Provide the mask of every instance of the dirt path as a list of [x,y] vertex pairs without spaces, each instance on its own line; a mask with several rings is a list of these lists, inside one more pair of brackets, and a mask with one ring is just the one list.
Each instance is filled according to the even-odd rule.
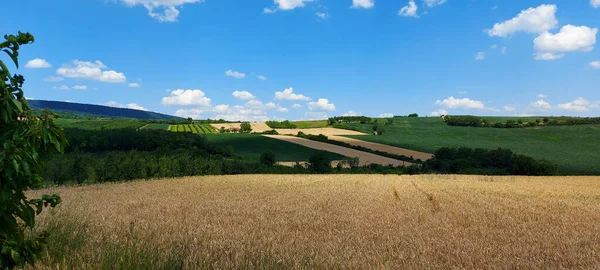
[[306,139],[296,137],[279,135],[263,135],[270,138],[282,140],[301,145],[307,147],[315,149],[324,150],[331,152],[340,154],[349,157],[358,157],[360,160],[360,165],[365,165],[373,163],[377,164],[386,165],[403,166],[407,166],[412,165],[411,163],[402,161],[380,156],[373,154],[360,151],[349,148],[344,147],[320,142],[313,141]]
[[340,141],[351,144],[351,145],[360,146],[373,150],[385,152],[410,157],[412,156],[415,159],[427,160],[432,158],[433,156],[432,154],[410,150],[402,148],[376,143],[364,141],[356,139],[338,136],[333,135],[327,137],[332,140]]

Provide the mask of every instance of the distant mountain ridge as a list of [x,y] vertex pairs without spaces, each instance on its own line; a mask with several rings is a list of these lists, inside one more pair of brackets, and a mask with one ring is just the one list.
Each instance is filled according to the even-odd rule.
[[57,101],[37,100],[27,100],[32,109],[38,109],[42,110],[47,109],[58,112],[65,112],[79,114],[84,114],[102,117],[121,118],[128,118],[144,120],[160,120],[183,119],[179,117],[154,112],[123,108],[119,108],[100,105],[87,104]]

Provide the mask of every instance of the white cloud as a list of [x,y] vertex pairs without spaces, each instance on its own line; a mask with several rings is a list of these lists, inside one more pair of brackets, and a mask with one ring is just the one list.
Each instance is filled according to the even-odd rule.
[[310,112],[310,111],[305,113],[302,119],[305,120],[324,120],[329,118],[327,114],[323,112]]
[[294,94],[293,92],[293,88],[291,87],[286,89],[281,92],[275,92],[275,100],[303,100],[308,101],[311,99],[310,98],[301,94]]
[[192,90],[177,89],[170,92],[170,96],[162,98],[162,105],[176,105],[189,106],[193,105],[204,106],[211,106],[211,99],[205,96],[204,92],[198,89]]
[[316,102],[309,102],[308,104],[308,108],[312,111],[335,111],[335,105],[330,103],[329,103],[328,99],[321,98]]
[[424,1],[428,7],[432,7],[438,5],[440,5],[446,2],[446,0],[424,0]]
[[149,16],[156,19],[161,22],[176,22],[180,11],[176,8],[188,4],[202,2],[204,0],[117,0],[131,7],[138,5],[144,6],[147,10]]
[[504,110],[507,112],[512,112],[516,110],[516,108],[510,105],[506,105],[505,107],[504,105]]
[[537,33],[542,33],[554,28],[557,26],[558,22],[555,16],[557,9],[557,5],[540,5],[540,6],[521,11],[516,17],[501,23],[496,23],[492,29],[487,32],[491,36],[506,37],[514,33],[520,32]]
[[51,64],[45,60],[43,59],[37,58],[27,62],[25,66],[27,68],[47,68],[51,67]]
[[547,95],[543,94],[538,94],[537,97],[541,99],[543,99],[547,98]]
[[351,8],[363,8],[368,9],[373,7],[374,5],[374,1],[376,0],[353,0],[353,4],[352,4]]
[[55,86],[51,89],[62,90],[67,90],[71,89],[69,87],[65,85],[60,85],[62,86]]
[[116,83],[122,83],[126,82],[126,77],[123,73],[117,72],[113,70],[106,70],[107,68],[102,62],[97,60],[93,63],[84,61],[74,60],[73,62],[74,66],[66,65],[56,70],[56,73],[64,77],[73,78],[80,78],[105,82]]
[[501,54],[506,54],[507,48],[508,47],[503,47],[501,50]]
[[484,102],[468,99],[470,98],[457,99],[452,96],[448,98],[441,101],[440,100],[436,101],[436,105],[451,109],[484,109],[485,107],[486,106],[482,103]]
[[565,55],[563,54],[545,53],[536,53],[535,55],[535,59],[538,60],[546,60],[546,61],[559,59],[563,57]]
[[393,118],[394,116],[394,114],[390,113],[382,113],[384,114],[380,114],[379,117],[382,118]]
[[497,49],[498,45],[497,44],[493,44],[491,47],[491,49]]
[[265,8],[263,9],[263,13],[269,14],[274,13],[278,10],[277,9]]
[[246,74],[245,73],[241,73],[236,71],[229,70],[225,72],[226,76],[235,77],[233,78],[241,79],[245,78]]
[[414,1],[415,0],[410,0],[408,3],[408,5],[403,7],[399,10],[398,15],[402,16],[409,17],[419,18],[419,15],[417,13],[418,8]]
[[128,87],[133,88],[139,88],[141,87],[140,83],[130,83],[129,82]]
[[246,106],[240,106],[238,105],[230,107],[226,105],[222,108],[226,110],[220,110],[215,117],[218,119],[223,119],[229,121],[263,121],[270,120],[265,110],[254,108],[250,108]]
[[275,12],[277,10],[292,10],[296,8],[303,7],[304,7],[305,3],[314,1],[312,0],[274,0],[274,2],[277,6],[277,8],[275,9],[268,9],[269,10],[273,12],[268,12],[266,7],[265,12],[266,13],[271,13]]
[[539,100],[535,102],[534,102],[529,105],[529,109],[535,111],[541,111],[545,112],[551,110],[552,108],[552,106],[547,102],[543,100]]
[[261,80],[267,80],[267,78],[266,77],[262,75],[258,75],[257,78]]
[[278,110],[276,111],[281,112],[285,112],[283,113],[288,112],[290,111],[288,109],[283,107],[280,107],[276,109]]
[[480,61],[485,59],[485,55],[486,56],[484,52],[478,52],[475,56],[475,60],[476,60]]
[[341,116],[358,116],[362,115],[354,111],[351,110],[346,113]]
[[64,79],[63,77],[57,76],[49,76],[42,79],[46,82],[56,82],[63,81]]
[[590,4],[595,8],[596,8],[600,7],[600,0],[590,0]]
[[448,112],[447,111],[442,109],[439,109],[435,111],[430,113],[431,116],[435,116],[448,115]]
[[249,100],[257,98],[249,92],[247,91],[235,91],[231,94],[235,97],[234,98],[242,100]]
[[316,12],[315,15],[320,18],[322,19],[326,19],[328,18],[328,14],[326,13],[320,12]]
[[89,88],[85,85],[76,85],[72,87],[72,89],[79,90],[86,90]]
[[294,104],[293,103],[292,108],[297,109],[299,109],[303,107],[299,104]]
[[534,40],[534,47],[537,52],[536,59],[541,60],[553,60],[562,57],[561,53],[575,51],[591,51],[594,47],[596,40],[597,28],[590,28],[586,26],[580,26],[566,25],[561,28],[560,32],[556,34],[552,34],[548,32],[543,33]]
[[589,63],[589,66],[593,68],[598,69],[600,68],[600,60],[596,60],[598,61],[593,61]]
[[180,109],[175,112],[175,116],[181,117],[184,118],[188,118],[197,119],[195,120],[201,119],[201,115],[206,112],[205,110],[197,109],[183,110],[185,109]]
[[110,101],[104,104],[105,106],[121,108],[125,108],[137,110],[147,111],[147,109],[135,103],[123,104],[118,103],[114,101]]
[[581,97],[579,97],[579,98],[571,102],[563,104],[559,104],[556,106],[560,109],[578,112],[585,112],[589,111],[589,108],[595,107],[593,104]]
[[213,111],[217,113],[224,113],[228,111],[230,106],[228,105],[220,104],[222,105],[218,105],[213,108]]

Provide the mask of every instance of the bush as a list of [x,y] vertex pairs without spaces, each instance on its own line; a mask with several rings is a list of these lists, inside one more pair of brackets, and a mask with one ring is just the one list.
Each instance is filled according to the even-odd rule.
[[314,172],[317,173],[330,173],[332,170],[331,163],[332,161],[330,157],[328,152],[320,150],[318,150],[313,153],[309,159],[309,169]]
[[416,113],[411,113],[413,114],[409,114],[408,117],[416,117],[420,116]]
[[267,121],[266,124],[271,128],[291,129],[293,129],[297,127],[296,125],[291,123],[287,120],[281,122],[275,121]]
[[269,166],[274,166],[276,162],[276,155],[273,151],[269,150],[268,150],[261,153],[260,158],[260,162],[262,165]]
[[240,132],[243,133],[250,133],[252,130],[250,123],[242,123],[240,126]]

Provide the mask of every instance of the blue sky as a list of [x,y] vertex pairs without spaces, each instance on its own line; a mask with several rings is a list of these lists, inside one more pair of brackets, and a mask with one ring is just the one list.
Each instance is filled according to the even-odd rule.
[[404,115],[415,112],[421,115],[454,114],[497,115],[562,115],[595,116],[600,112],[600,55],[595,47],[600,18],[600,0],[561,1],[513,0],[417,0],[411,1],[355,0],[73,0],[48,1],[22,0],[3,3],[2,33],[31,32],[37,41],[21,50],[21,72],[26,78],[25,89],[27,98],[87,103],[136,108],[201,119],[210,118],[255,121],[270,119],[315,119],[340,115]]

